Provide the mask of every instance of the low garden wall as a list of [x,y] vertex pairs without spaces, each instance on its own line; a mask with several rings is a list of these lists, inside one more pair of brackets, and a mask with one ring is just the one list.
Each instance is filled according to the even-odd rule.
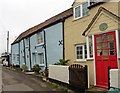
[[55,65],[49,65],[49,78],[52,79],[66,83],[70,84],[69,83],[69,66]]
[[110,72],[110,87],[119,88],[120,90],[120,69],[111,69]]

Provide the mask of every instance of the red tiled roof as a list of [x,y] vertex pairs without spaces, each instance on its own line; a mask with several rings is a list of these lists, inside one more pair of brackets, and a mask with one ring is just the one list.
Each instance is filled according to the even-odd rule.
[[13,43],[13,44],[19,41],[27,36],[32,34],[39,30],[40,29],[41,29],[47,26],[52,24],[53,23],[66,18],[72,15],[73,13],[72,8],[71,8],[67,10],[49,19],[31,28],[20,34],[17,38]]

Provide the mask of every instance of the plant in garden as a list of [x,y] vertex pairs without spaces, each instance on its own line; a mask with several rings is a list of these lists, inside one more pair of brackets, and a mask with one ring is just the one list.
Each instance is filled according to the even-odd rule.
[[33,67],[33,71],[36,73],[40,73],[39,72],[41,69],[39,65],[37,64],[36,63]]
[[22,68],[23,72],[25,72],[27,68],[28,67],[24,64],[22,64]]
[[67,65],[68,61],[71,61],[69,60],[60,59],[59,62],[54,64],[55,65]]

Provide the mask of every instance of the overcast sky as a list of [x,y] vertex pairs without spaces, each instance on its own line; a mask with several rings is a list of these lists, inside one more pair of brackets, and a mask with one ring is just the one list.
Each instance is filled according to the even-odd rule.
[[10,43],[12,43],[19,34],[28,29],[40,23],[57,14],[71,7],[72,3],[75,1],[73,0],[0,0],[0,54],[6,50],[6,45],[7,31],[11,32],[10,33]]

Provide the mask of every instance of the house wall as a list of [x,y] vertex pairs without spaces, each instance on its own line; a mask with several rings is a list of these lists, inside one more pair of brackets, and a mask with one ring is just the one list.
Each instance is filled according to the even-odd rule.
[[59,59],[63,59],[63,45],[62,45],[58,42],[63,40],[63,29],[62,24],[63,26],[62,22],[59,23],[45,29],[46,44],[47,56],[47,61],[48,65],[51,64],[53,64],[59,62]]
[[25,53],[24,48],[23,40],[22,40],[19,42],[20,46],[20,67],[22,67],[22,64],[25,64],[25,55],[24,51]]
[[[94,60],[84,61],[76,61],[75,52],[75,45],[78,44],[82,44],[86,43],[86,37],[82,36],[83,31],[84,32],[88,25],[91,21],[94,16],[98,11],[98,10],[101,6],[112,12],[117,15],[118,15],[118,3],[116,2],[109,2],[107,3],[103,3],[90,9],[89,11],[89,15],[81,18],[77,20],[74,20],[73,16],[70,17],[65,20],[64,30],[65,30],[64,32],[65,36],[64,34],[65,38],[65,59],[70,59],[70,60],[69,64],[76,63],[83,65],[88,65],[89,71],[89,81],[90,85],[94,85]],[[111,27],[110,29],[115,29],[114,27],[114,23],[110,25],[113,25],[113,28]],[[76,3],[74,3],[73,7],[75,7],[76,6],[78,2]],[[105,21],[103,17],[101,20],[101,22]],[[95,29],[94,27],[95,31],[96,33],[97,31],[96,27]],[[111,22],[108,19],[109,23]],[[97,23],[96,25],[98,25]],[[91,34],[93,34],[92,32]],[[118,25],[117,26],[118,28]]]
[[19,65],[18,54],[19,56],[19,43],[18,43],[11,45],[11,49],[12,51],[11,56],[12,56],[11,60],[12,60],[11,64],[18,65]]
[[[44,68],[45,64],[45,58],[44,59],[44,64],[40,64],[40,58],[38,56],[39,53],[43,53],[44,55],[45,56],[45,54],[43,44],[39,45],[37,43],[37,34],[35,34],[31,36],[30,39],[30,43],[31,57],[31,67],[32,67],[36,64],[38,64],[42,67]],[[43,35],[44,37],[44,32],[42,33]],[[43,39],[44,39],[44,38],[43,37]]]
[[[31,70],[30,55],[29,56],[30,52],[29,54],[30,51],[29,42],[29,37],[28,37],[26,38],[25,38],[23,42],[24,44],[23,43],[25,50],[25,61],[27,68],[27,70]],[[28,40],[28,41],[26,40],[27,38]],[[27,43],[28,43],[28,44],[27,45]]]

